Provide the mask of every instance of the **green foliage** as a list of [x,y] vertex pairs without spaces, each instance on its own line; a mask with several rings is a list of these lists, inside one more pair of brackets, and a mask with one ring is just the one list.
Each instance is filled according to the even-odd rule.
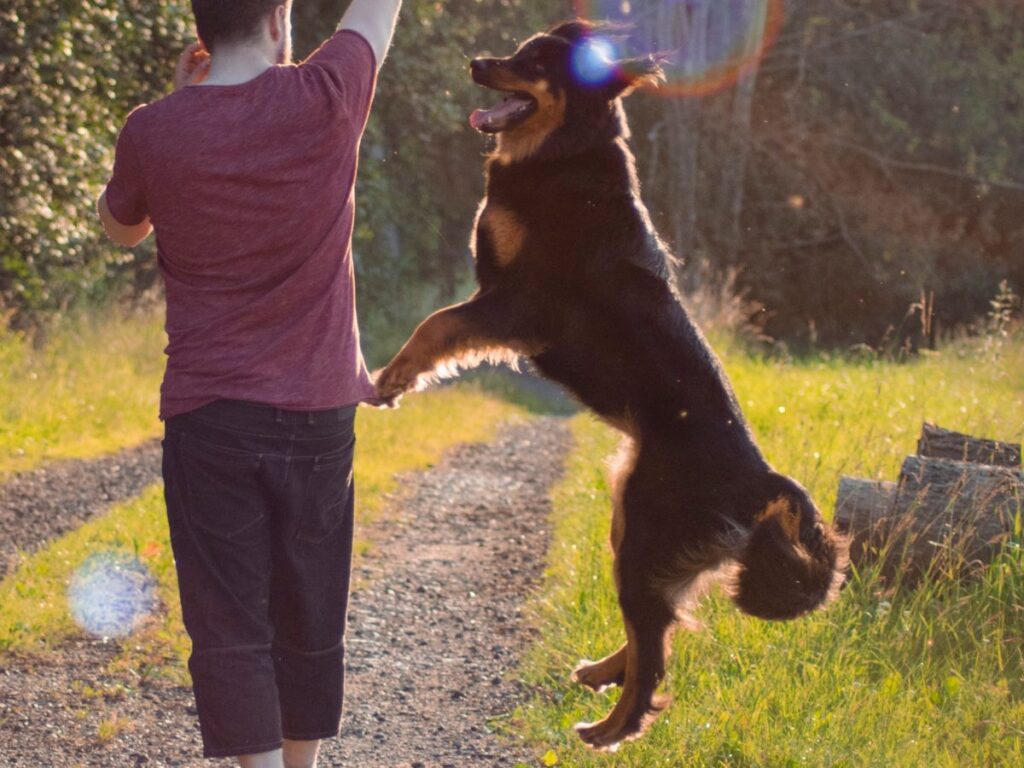
[[[1024,5],[996,0],[868,1],[811,0],[786,4],[787,16],[779,40],[760,67],[747,130],[735,130],[736,88],[701,100],[699,110],[696,229],[692,253],[681,254],[693,265],[706,257],[718,271],[741,267],[740,285],[767,308],[769,334],[778,338],[838,345],[865,342],[877,347],[886,336],[920,336],[917,322],[904,317],[923,292],[934,292],[938,330],[971,323],[983,316],[1000,280],[1007,279],[1018,292],[1024,284],[1024,144],[1014,138],[1024,135]],[[635,102],[635,136],[650,202],[665,233],[672,234],[679,209],[671,190],[676,177],[662,169],[668,130],[677,104],[656,97]],[[747,158],[740,213],[733,211],[724,183],[738,156]]]
[[[784,340],[839,345],[921,335],[907,308],[934,290],[938,331],[980,318],[1002,279],[1018,294],[1024,291],[1024,143],[1015,139],[1024,133],[1024,5],[997,0],[869,0],[786,3],[785,26],[759,71],[750,100],[733,87],[699,100],[637,95],[628,104],[646,197],[659,228],[691,266],[686,287],[700,287],[705,262],[714,274],[737,275],[736,289],[765,306],[768,334]],[[10,0],[0,14],[0,320],[24,325],[84,299],[102,300],[126,286],[147,290],[155,279],[151,241],[131,254],[106,243],[93,210],[94,200],[110,174],[115,136],[128,109],[166,94],[175,58],[192,34],[188,2],[143,0]],[[494,98],[469,80],[468,60],[479,52],[501,53],[570,12],[566,0],[406,0],[393,49],[384,70],[361,156],[355,250],[366,351],[374,366],[383,362],[424,314],[471,290],[468,236],[482,189],[481,159],[489,144],[466,125],[469,112]],[[338,0],[300,0],[294,6],[297,55],[303,57],[332,32],[347,4]]]
[[[616,449],[617,435],[586,414],[572,421],[576,446],[553,500],[555,527],[545,584],[530,610],[541,631],[523,672],[534,696],[518,711],[511,726],[533,742],[537,756],[553,755],[559,765],[651,768],[789,766],[902,767],[1017,766],[1024,760],[1024,647],[1019,640],[1024,634],[1024,556],[1013,544],[978,583],[935,581],[909,593],[883,594],[875,573],[859,572],[830,608],[792,622],[765,622],[742,615],[717,592],[696,613],[704,628],[677,632],[665,689],[675,700],[642,740],[623,744],[613,758],[587,750],[570,729],[575,722],[597,720],[610,710],[619,692],[596,694],[569,683],[569,673],[581,657],[596,659],[617,649],[624,637],[614,590],[609,545],[610,502],[603,459]],[[806,484],[824,510],[832,510],[839,474],[894,478],[903,455],[912,451],[923,418],[974,434],[1017,441],[1024,437],[1024,344],[1018,339],[995,357],[983,346],[949,348],[912,366],[834,360],[791,366],[730,353],[724,361],[769,461]]]
[[105,242],[93,207],[111,169],[114,140],[126,113],[137,104],[159,97],[169,83],[175,56],[189,26],[188,1],[110,0],[84,3],[77,0],[9,0],[0,11],[0,281],[0,318],[6,313],[62,309],[84,296],[102,298],[133,265],[133,256],[115,250]]

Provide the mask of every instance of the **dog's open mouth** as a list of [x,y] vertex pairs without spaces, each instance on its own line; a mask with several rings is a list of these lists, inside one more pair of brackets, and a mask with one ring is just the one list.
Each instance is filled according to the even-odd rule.
[[531,116],[536,110],[538,105],[535,99],[525,92],[514,92],[509,94],[497,105],[489,109],[476,109],[470,117],[470,124],[475,130],[485,133],[497,133],[511,129]]

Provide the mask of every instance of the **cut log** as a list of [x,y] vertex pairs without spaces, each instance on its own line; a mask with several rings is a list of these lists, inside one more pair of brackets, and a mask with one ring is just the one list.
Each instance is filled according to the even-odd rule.
[[881,565],[882,574],[890,579],[898,573],[911,582],[928,572],[964,574],[990,561],[1014,532],[1024,514],[1024,477],[1021,472],[1010,468],[915,456],[905,459],[898,484],[845,477],[841,479],[834,520],[837,528],[850,538],[850,560],[859,567],[874,563]]
[[973,563],[987,563],[1007,540],[1019,523],[1024,503],[1024,480],[1020,471],[1011,468],[910,455],[904,462],[892,514],[898,525],[905,529],[908,550],[916,566],[923,569],[935,564],[942,568],[958,569]]
[[886,522],[892,520],[893,509],[898,487],[895,482],[875,481],[843,476],[840,480],[834,523],[839,532],[849,537],[849,556],[855,564],[862,565],[870,559],[872,553],[882,545],[887,528]]
[[958,461],[1016,468],[1021,467],[1022,453],[1021,445],[981,439],[948,430],[925,422],[918,444],[918,455],[922,457],[951,459]]
[[834,522],[841,531],[846,532],[871,528],[880,520],[891,515],[898,485],[894,482],[868,480],[843,476],[840,481]]

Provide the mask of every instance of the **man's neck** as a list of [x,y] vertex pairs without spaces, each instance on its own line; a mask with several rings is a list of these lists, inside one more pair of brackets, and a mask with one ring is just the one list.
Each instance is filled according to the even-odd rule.
[[235,85],[247,82],[257,77],[274,64],[262,49],[257,47],[241,45],[230,46],[221,45],[212,57],[209,75],[199,86],[216,85]]

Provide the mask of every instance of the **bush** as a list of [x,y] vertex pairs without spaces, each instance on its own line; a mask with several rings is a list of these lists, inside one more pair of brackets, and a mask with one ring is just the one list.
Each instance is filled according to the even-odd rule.
[[0,235],[0,316],[24,326],[33,315],[64,310],[83,298],[103,299],[132,272],[137,257],[108,245],[94,211],[95,200],[110,175],[115,138],[127,112],[137,104],[156,99],[168,89],[174,62],[191,24],[187,0],[107,0],[85,3],[75,0],[8,0],[0,14]]

